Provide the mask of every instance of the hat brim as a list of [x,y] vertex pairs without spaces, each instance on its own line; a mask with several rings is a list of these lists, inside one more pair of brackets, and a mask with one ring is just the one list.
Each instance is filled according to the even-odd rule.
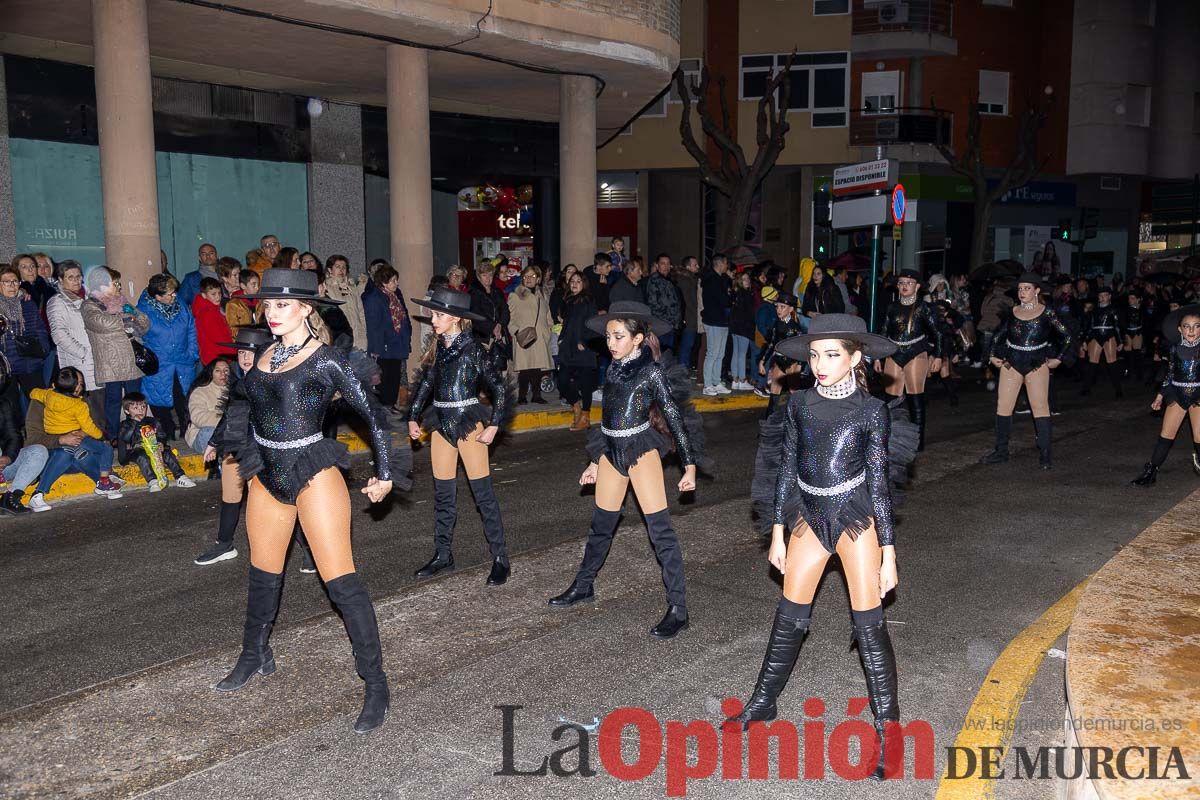
[[661,337],[669,334],[674,331],[668,322],[646,314],[623,313],[619,314],[598,314],[591,317],[585,322],[585,326],[600,337],[606,335],[608,321],[615,319],[632,319],[648,324],[651,330],[656,336]]
[[482,315],[466,310],[453,308],[427,300],[421,299],[415,299],[411,301],[417,305],[455,317],[467,319],[473,322],[488,322],[487,318]]
[[1175,311],[1171,312],[1164,318],[1161,330],[1164,337],[1173,344],[1178,344],[1183,340],[1179,331],[1179,325],[1183,317],[1191,315],[1200,316],[1200,304],[1190,304],[1192,305],[1183,306]]
[[256,345],[244,342],[240,343],[236,342],[220,342],[215,344],[217,347],[230,348],[237,350],[257,350],[272,343],[268,342]]
[[332,299],[327,296],[311,296],[313,297],[302,296],[292,293],[261,291],[253,295],[244,295],[243,299],[261,300],[266,299],[280,299],[295,300],[312,303],[320,305],[328,305],[333,306],[342,305],[344,301]]
[[787,357],[797,361],[808,361],[812,342],[824,340],[846,340],[853,341],[861,345],[863,353],[870,358],[879,359],[891,355],[898,349],[895,343],[883,336],[855,331],[834,331],[812,334],[802,334],[785,339],[777,345],[776,351]]

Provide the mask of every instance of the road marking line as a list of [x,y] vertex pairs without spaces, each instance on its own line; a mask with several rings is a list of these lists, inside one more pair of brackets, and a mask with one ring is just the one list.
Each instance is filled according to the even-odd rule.
[[[954,743],[955,747],[969,748],[977,754],[982,747],[1001,747],[1001,764],[1006,756],[1021,704],[1049,648],[1069,627],[1079,600],[1091,577],[1089,576],[1061,598],[1013,639],[994,662],[964,719],[964,723]],[[975,777],[950,779],[944,769],[934,800],[989,800],[995,796],[996,781]]]

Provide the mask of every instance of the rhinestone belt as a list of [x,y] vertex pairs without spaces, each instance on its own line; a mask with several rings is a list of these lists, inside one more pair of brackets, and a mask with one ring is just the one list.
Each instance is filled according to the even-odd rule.
[[650,422],[648,421],[634,427],[626,429],[611,429],[601,426],[601,431],[603,435],[616,438],[624,438],[633,436],[643,432],[650,428]]
[[1027,352],[1032,352],[1047,347],[1049,343],[1042,343],[1037,345],[1027,346],[1019,345],[1008,339],[1008,346],[1015,350]]
[[324,437],[322,433],[316,433],[301,439],[285,441],[277,441],[266,439],[260,436],[257,431],[253,431],[254,440],[260,445],[272,449],[299,449],[316,443],[322,440]]
[[908,340],[891,340],[899,347],[906,347],[917,343],[925,339],[926,335],[923,334],[915,338]]
[[1114,330],[1116,326],[1100,325],[1093,325],[1091,329],[1094,330]]
[[481,403],[477,397],[459,401],[434,401],[433,405],[438,408],[463,408]]
[[1190,389],[1200,388],[1200,382],[1177,382],[1171,379],[1170,384],[1179,388]]
[[846,493],[864,483],[866,479],[866,473],[864,470],[855,477],[834,486],[826,488],[816,487],[808,485],[797,477],[797,484],[803,493],[808,494],[825,497],[834,496]]

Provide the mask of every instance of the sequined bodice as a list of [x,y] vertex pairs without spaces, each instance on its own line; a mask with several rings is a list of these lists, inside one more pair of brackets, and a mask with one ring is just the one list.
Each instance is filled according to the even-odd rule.
[[630,431],[649,424],[652,406],[657,405],[674,439],[680,460],[685,465],[695,464],[694,456],[682,418],[682,412],[671,393],[665,371],[653,358],[648,349],[643,347],[637,355],[626,361],[613,361],[607,371],[603,397],[602,428],[612,431]]
[[440,417],[444,418],[459,413],[465,404],[478,399],[481,383],[491,391],[494,421],[505,418],[511,397],[502,375],[496,369],[495,360],[487,357],[482,345],[470,332],[462,332],[448,345],[439,340],[434,363],[422,375],[409,411],[409,420],[419,422],[422,413],[430,402],[434,403]]
[[343,399],[370,425],[372,441],[376,456],[376,475],[382,480],[389,479],[390,442],[387,431],[382,428],[372,413],[368,399],[360,381],[355,377],[345,356],[333,347],[322,345],[301,362],[287,370],[273,373],[260,370],[256,364],[247,374],[242,382],[250,407],[250,417],[254,435],[271,442],[284,443],[301,441],[321,436],[323,419],[335,393],[340,393]]
[[[1169,363],[1165,384],[1170,383],[1175,385],[1200,383],[1200,346],[1190,347],[1179,343],[1171,348]],[[1188,388],[1197,389],[1193,386]]]
[[1088,315],[1087,329],[1091,332],[1116,335],[1120,327],[1119,315],[1113,306],[1110,305],[1102,308],[1096,307]]
[[909,342],[920,337],[926,337],[919,343],[923,346],[931,346],[935,356],[942,353],[942,328],[938,321],[938,312],[933,304],[918,301],[909,306],[896,301],[889,307],[885,316],[883,335],[897,343]]
[[995,338],[995,349],[997,356],[1006,357],[1014,350],[1026,352],[1036,352],[1044,357],[1062,360],[1070,348],[1073,336],[1054,309],[1046,307],[1040,315],[1028,320],[1022,319],[1012,314],[1006,315]]

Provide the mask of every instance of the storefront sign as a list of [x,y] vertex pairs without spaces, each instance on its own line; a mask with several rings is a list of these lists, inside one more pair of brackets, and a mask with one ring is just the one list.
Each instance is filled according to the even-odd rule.
[[889,190],[898,180],[898,161],[890,159],[884,159],[875,161],[861,163],[838,168],[833,172],[832,195],[839,196],[865,193],[877,190]]
[[521,229],[520,218],[518,214],[508,215],[501,214],[498,219],[498,223],[501,230],[510,230],[515,231]]
[[[1069,207],[1076,207],[1076,188],[1074,184],[1068,183],[1034,181],[1013,189],[1002,195],[997,202],[1001,204],[1012,204]],[[997,181],[988,179],[989,190],[997,185]]]

